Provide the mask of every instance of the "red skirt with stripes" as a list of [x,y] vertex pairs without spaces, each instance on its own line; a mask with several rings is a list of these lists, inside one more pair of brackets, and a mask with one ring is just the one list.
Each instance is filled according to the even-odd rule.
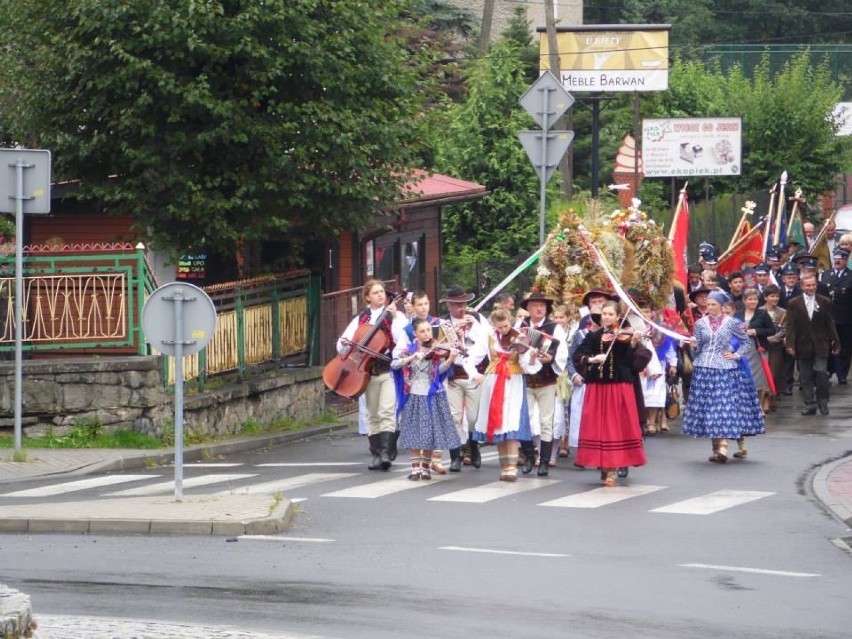
[[576,463],[582,466],[608,468],[646,465],[646,460],[633,385],[628,383],[593,383],[587,385],[582,412],[579,445],[576,456]]

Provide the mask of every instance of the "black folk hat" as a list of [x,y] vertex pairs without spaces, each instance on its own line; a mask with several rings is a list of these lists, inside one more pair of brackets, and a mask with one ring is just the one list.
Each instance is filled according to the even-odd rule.
[[540,291],[533,291],[519,303],[519,306],[525,310],[529,310],[527,308],[529,302],[542,302],[546,304],[547,308],[547,314],[549,315],[552,311],[554,303],[554,300],[545,296]]
[[472,293],[466,293],[463,287],[457,286],[453,286],[447,290],[444,296],[439,299],[440,304],[449,302],[456,303],[467,303],[474,299],[475,295]]
[[588,306],[589,298],[593,296],[600,296],[604,297],[608,300],[613,301],[617,301],[619,300],[618,296],[611,291],[606,290],[602,289],[592,289],[585,293],[582,299],[582,306]]

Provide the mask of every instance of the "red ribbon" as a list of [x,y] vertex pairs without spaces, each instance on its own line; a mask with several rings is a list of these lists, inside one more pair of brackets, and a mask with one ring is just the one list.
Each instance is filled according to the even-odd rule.
[[494,370],[497,376],[490,400],[487,427],[487,439],[488,443],[493,443],[493,438],[494,432],[502,426],[503,409],[505,394],[505,388],[507,380],[512,376],[508,364],[509,353],[500,353],[498,362]]

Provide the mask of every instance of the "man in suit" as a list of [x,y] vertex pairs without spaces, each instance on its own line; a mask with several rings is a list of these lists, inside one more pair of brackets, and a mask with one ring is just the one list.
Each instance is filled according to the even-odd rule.
[[827,288],[834,307],[834,319],[840,341],[841,350],[839,355],[833,358],[833,370],[840,385],[846,385],[852,357],[852,271],[848,267],[849,250],[838,247],[833,251],[833,268],[822,273],[821,281]]
[[794,265],[788,264],[782,269],[781,276],[780,295],[779,306],[786,309],[790,300],[801,294],[801,290],[799,286],[799,271]]
[[828,363],[829,355],[839,353],[839,339],[833,317],[833,306],[829,298],[818,294],[816,276],[809,274],[801,279],[802,294],[790,300],[787,309],[787,331],[785,339],[786,351],[798,361],[800,378],[805,404],[802,415],[816,415],[817,407],[822,415],[829,415],[829,398]]

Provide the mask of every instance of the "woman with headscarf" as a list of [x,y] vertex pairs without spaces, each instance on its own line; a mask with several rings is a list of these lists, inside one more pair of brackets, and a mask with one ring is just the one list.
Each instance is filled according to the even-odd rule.
[[692,382],[683,420],[683,433],[694,437],[711,439],[712,451],[708,461],[721,464],[727,461],[728,439],[765,433],[763,414],[753,381],[740,364],[740,360],[747,357],[752,344],[739,321],[722,313],[722,305],[728,300],[724,291],[711,291],[708,295],[707,314],[697,321],[691,343],[695,356]]

